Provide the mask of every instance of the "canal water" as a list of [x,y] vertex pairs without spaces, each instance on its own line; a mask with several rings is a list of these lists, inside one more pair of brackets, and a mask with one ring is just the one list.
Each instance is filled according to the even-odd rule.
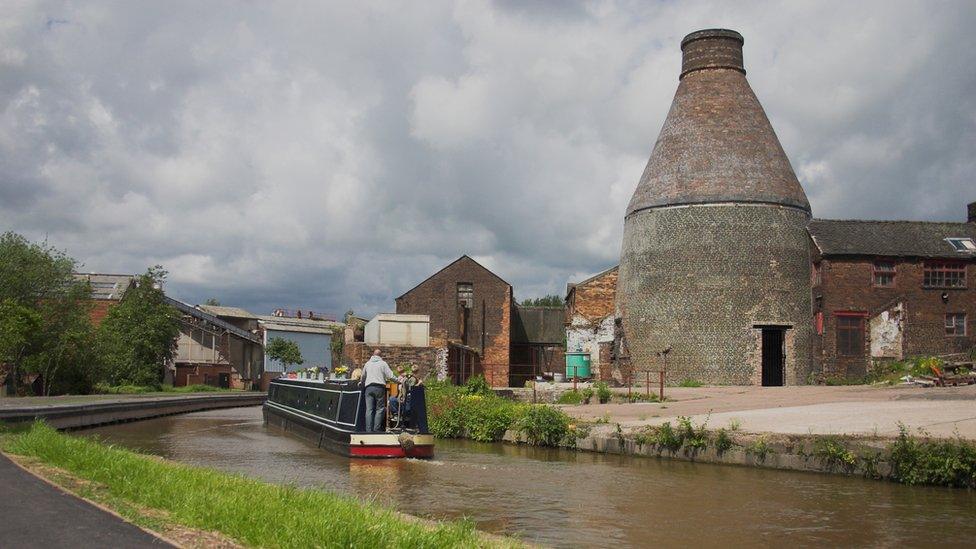
[[435,518],[468,518],[484,531],[517,536],[528,541],[560,547],[637,546],[897,546],[971,546],[976,542],[976,492],[961,490],[905,486],[857,478],[536,448],[437,440],[435,460],[350,460],[315,448],[305,442],[264,427],[259,407],[202,412],[79,431],[83,435],[181,462],[242,473],[276,483],[287,483],[356,494],[413,515]]

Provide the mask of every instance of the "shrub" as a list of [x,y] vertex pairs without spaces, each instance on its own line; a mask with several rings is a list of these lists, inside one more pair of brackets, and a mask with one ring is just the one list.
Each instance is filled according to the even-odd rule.
[[716,440],[715,442],[718,453],[721,454],[732,448],[735,444],[732,438],[726,429],[720,428],[716,434]]
[[683,444],[683,441],[679,434],[672,427],[670,422],[665,422],[657,430],[655,438],[655,442],[659,449],[665,449],[672,453],[676,453],[680,449]]
[[464,386],[464,393],[471,395],[485,395],[485,396],[494,394],[484,376],[478,375],[468,379]]
[[746,453],[756,456],[756,457],[760,463],[764,462],[769,454],[773,452],[764,436],[761,436],[746,448]]
[[931,484],[945,486],[976,488],[976,444],[960,439],[944,441],[921,441],[910,435],[904,425],[900,425],[900,435],[889,447],[889,461],[892,468],[891,475],[894,480],[910,485],[919,484]]
[[588,405],[590,400],[594,395],[594,391],[591,387],[586,387],[581,391],[581,395],[583,400]]
[[612,395],[608,385],[606,382],[599,382],[594,385],[598,398],[601,403],[605,403],[609,401]]
[[839,467],[848,472],[852,472],[855,468],[857,464],[857,456],[843,445],[839,438],[834,436],[824,436],[815,438],[812,455],[818,459],[829,471]]
[[679,383],[679,387],[688,387],[690,388],[699,387],[703,386],[701,382],[690,378],[686,378]]
[[707,447],[707,436],[706,427],[707,421],[698,427],[694,426],[690,418],[685,416],[678,416],[678,435],[682,442],[682,446],[694,453],[703,450]]
[[578,404],[582,401],[583,397],[580,392],[575,390],[571,390],[563,393],[558,397],[557,403],[562,404]]
[[525,436],[529,444],[547,446],[558,446],[566,437],[569,431],[570,417],[560,410],[554,407],[545,405],[532,405],[525,412],[516,422],[516,429]]

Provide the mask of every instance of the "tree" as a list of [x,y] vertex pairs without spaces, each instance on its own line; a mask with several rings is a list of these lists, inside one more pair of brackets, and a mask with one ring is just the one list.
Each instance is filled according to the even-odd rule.
[[553,294],[549,294],[543,297],[533,299],[529,298],[523,299],[522,306],[556,307],[560,307],[564,306],[564,300],[561,296]]
[[281,362],[287,371],[289,365],[295,364],[300,366],[304,361],[300,349],[297,343],[293,341],[279,337],[273,337],[268,343],[266,347],[266,355],[271,359]]
[[[91,340],[84,335],[92,333],[89,313],[91,290],[87,282],[77,281],[73,275],[77,263],[63,252],[44,243],[32,243],[17,233],[7,232],[0,236],[0,299],[3,308],[0,314],[0,363],[6,362],[10,371],[9,393],[16,390],[22,372],[26,370],[42,375],[45,383],[45,394],[52,391],[52,376],[81,379],[83,386],[89,386],[95,381],[91,376]],[[64,386],[63,390],[84,390],[84,387]]]
[[206,300],[205,305],[212,306],[220,306],[221,302],[217,299],[212,297]]
[[102,353],[105,380],[111,385],[158,385],[162,379],[164,365],[172,359],[176,346],[176,339],[179,333],[179,312],[164,301],[162,286],[167,273],[158,265],[147,270],[124,295],[122,301],[109,312],[100,326],[98,335],[99,347]]

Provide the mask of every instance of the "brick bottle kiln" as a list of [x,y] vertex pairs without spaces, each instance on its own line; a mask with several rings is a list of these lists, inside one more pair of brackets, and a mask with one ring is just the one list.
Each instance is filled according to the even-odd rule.
[[683,59],[678,89],[651,156],[626,212],[617,295],[617,312],[625,341],[621,352],[628,354],[634,370],[658,368],[660,352],[668,348],[668,381],[676,382],[689,378],[708,383],[781,385],[803,383],[811,367],[811,301],[809,248],[805,227],[810,218],[810,205],[759,102],[746,79],[742,55],[743,37],[735,31],[717,29],[692,32],[681,41]]

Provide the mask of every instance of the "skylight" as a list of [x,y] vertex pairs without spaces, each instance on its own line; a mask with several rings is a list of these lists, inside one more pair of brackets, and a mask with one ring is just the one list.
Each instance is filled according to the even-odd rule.
[[967,252],[971,253],[976,252],[976,242],[971,238],[947,238],[946,240],[951,244],[956,251],[961,252]]

